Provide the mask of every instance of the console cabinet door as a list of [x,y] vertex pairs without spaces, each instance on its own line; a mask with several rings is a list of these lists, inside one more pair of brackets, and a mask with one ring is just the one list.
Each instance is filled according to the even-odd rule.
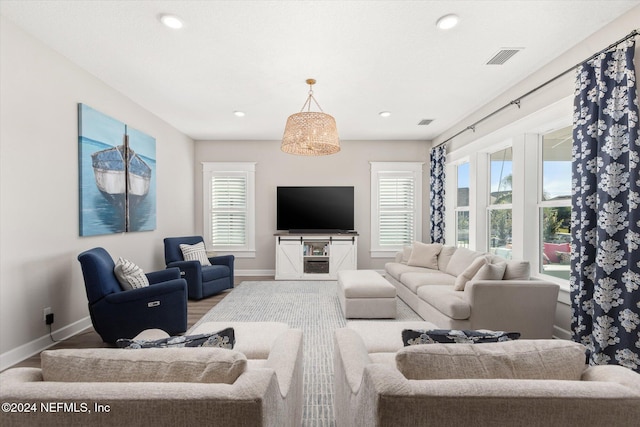
[[285,279],[297,279],[302,277],[303,259],[303,249],[300,239],[293,239],[289,240],[285,239],[276,239],[276,280]]
[[357,260],[357,247],[355,240],[349,239],[341,240],[337,239],[333,239],[331,245],[330,252],[330,273],[333,278],[337,278],[337,272],[341,270],[356,270],[357,268],[356,264]]

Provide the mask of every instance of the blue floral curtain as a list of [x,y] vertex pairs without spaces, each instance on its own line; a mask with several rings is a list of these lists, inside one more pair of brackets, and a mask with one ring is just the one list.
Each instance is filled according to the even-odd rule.
[[571,271],[572,327],[574,340],[588,346],[590,364],[618,364],[640,372],[640,146],[638,134],[638,100],[633,59],[635,47],[634,41],[628,41],[615,49],[602,54],[580,66],[577,73],[574,109],[572,187],[572,211],[571,230],[572,238]]
[[445,238],[444,234],[445,226],[444,220],[445,208],[445,176],[446,148],[445,144],[432,148],[430,155],[430,238],[432,243],[445,243]]

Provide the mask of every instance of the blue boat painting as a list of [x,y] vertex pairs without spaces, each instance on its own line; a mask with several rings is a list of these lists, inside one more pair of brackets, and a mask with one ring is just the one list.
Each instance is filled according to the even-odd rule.
[[80,236],[86,236],[134,231],[147,231],[156,229],[155,165],[155,139],[114,119],[99,112],[84,104],[79,104],[79,153],[80,175]]

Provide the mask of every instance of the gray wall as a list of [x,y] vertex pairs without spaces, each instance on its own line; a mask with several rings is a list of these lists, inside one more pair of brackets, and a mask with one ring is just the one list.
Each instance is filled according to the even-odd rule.
[[[193,233],[194,229],[194,145],[193,141],[113,89],[30,36],[2,16],[0,28],[0,222],[0,369],[34,353],[51,344],[43,318],[43,308],[51,307],[55,315],[54,337],[59,339],[74,333],[89,325],[87,302],[79,263],[76,258],[79,252],[97,246],[103,246],[113,255],[130,259],[147,271],[164,268],[162,237],[169,235]],[[156,231],[89,237],[78,237],[78,156],[77,103],[84,103],[156,138],[157,164],[157,227]]]
[[[428,209],[429,155],[430,143],[426,141],[342,141],[340,152],[331,156],[309,157],[286,154],[280,151],[280,141],[197,141],[195,153],[196,229],[201,234],[203,229],[202,178],[201,162],[256,162],[256,259],[236,259],[236,269],[247,272],[274,271],[275,259],[276,193],[276,186],[307,185],[351,185],[355,187],[355,229],[360,233],[358,249],[358,269],[382,269],[389,259],[370,258],[370,161],[418,161],[425,162],[423,170],[423,223],[428,220]],[[423,240],[428,240],[428,223],[423,225]]]

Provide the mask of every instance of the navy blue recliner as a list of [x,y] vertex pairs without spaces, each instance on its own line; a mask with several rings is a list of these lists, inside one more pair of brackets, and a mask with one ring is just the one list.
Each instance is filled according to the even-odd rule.
[[188,287],[188,295],[190,299],[199,300],[232,288],[234,284],[234,255],[228,255],[217,256],[208,258],[212,266],[202,266],[199,261],[185,261],[182,252],[180,248],[180,244],[193,245],[204,241],[201,236],[187,236],[185,237],[170,237],[164,239],[165,261],[167,268],[177,267],[181,270],[183,279],[186,279]]
[[93,326],[104,342],[113,343],[120,338],[132,338],[143,330],[155,328],[163,330],[172,336],[187,330],[187,285],[185,280],[180,277],[180,271],[176,268],[146,273],[150,286],[142,288],[123,291],[114,273],[115,262],[104,248],[98,247],[81,253],[78,257],[82,269],[88,301],[89,310]]

